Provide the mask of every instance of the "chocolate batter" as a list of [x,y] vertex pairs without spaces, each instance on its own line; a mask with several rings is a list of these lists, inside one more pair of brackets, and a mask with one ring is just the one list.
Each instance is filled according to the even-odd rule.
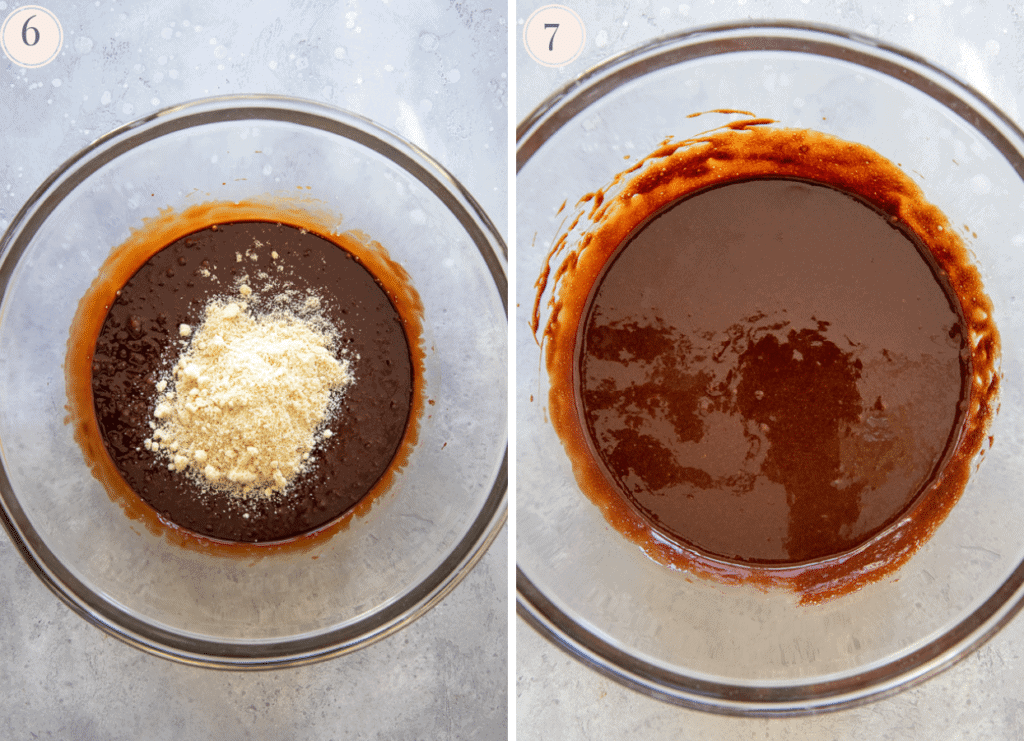
[[775,128],[769,119],[748,117],[679,141],[670,139],[567,209],[538,277],[530,326],[543,349],[549,386],[546,411],[563,444],[581,491],[597,506],[607,522],[653,559],[682,572],[720,581],[792,589],[803,603],[830,599],[892,574],[930,537],[956,503],[990,439],[988,430],[998,405],[1000,343],[992,306],[970,253],[952,225],[902,167],[862,145],[806,129]]
[[895,226],[880,211],[836,189],[790,179],[755,179],[710,188],[673,203],[636,231],[613,257],[595,289],[579,343],[579,400],[590,440],[608,474],[638,511],[668,536],[719,558],[766,564],[797,563],[836,555],[860,545],[906,512],[939,469],[956,441],[966,408],[970,367],[959,303],[929,252],[909,230]]
[[[105,447],[125,482],[164,518],[195,533],[222,540],[245,542],[277,541],[314,530],[352,508],[370,491],[388,468],[405,434],[412,402],[413,373],[409,346],[398,312],[374,276],[350,253],[314,234],[288,225],[258,222],[217,225],[181,238],[154,254],[121,288],[99,332],[92,364],[92,388],[96,417]],[[335,436],[314,451],[315,465],[299,477],[285,494],[269,499],[238,500],[222,493],[205,493],[184,474],[173,472],[142,445],[150,435],[156,380],[175,362],[181,350],[179,324],[199,325],[210,296],[231,294],[235,277],[245,274],[255,291],[265,282],[253,277],[260,270],[300,291],[315,290],[322,298],[322,311],[339,331],[341,351],[351,359],[355,382],[345,389],[339,411],[329,425]],[[218,278],[217,283],[201,274],[205,269]],[[259,255],[255,263],[245,256],[248,251]]]

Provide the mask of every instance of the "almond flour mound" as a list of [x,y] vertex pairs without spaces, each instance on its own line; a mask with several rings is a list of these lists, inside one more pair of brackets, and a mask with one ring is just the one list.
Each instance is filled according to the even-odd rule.
[[305,311],[297,312],[278,307],[268,314],[255,317],[250,300],[253,292],[243,283],[238,300],[211,300],[200,325],[180,332],[191,340],[169,375],[157,383],[158,399],[154,409],[153,436],[145,441],[145,447],[167,460],[168,469],[188,473],[204,488],[222,490],[243,498],[268,497],[285,490],[295,475],[307,467],[316,444],[330,435],[329,429],[317,434],[332,412],[332,399],[353,381],[348,360],[336,358],[331,350],[333,341],[327,327]]

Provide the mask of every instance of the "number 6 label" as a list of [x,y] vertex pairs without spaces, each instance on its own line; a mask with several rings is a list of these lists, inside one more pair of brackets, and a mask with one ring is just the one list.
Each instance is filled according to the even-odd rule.
[[585,44],[586,34],[583,22],[575,11],[560,5],[548,5],[538,9],[531,14],[525,24],[523,34],[524,47],[533,59],[544,66],[559,67],[567,65],[579,56]]
[[11,61],[20,66],[31,68],[44,66],[55,59],[61,50],[63,42],[63,33],[61,25],[55,15],[48,10],[39,6],[30,5],[17,8],[7,17],[0,29],[0,44],[4,53]]

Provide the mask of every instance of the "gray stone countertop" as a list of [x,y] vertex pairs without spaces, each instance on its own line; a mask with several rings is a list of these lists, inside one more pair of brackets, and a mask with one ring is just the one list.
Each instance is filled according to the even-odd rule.
[[[44,2],[64,27],[61,55],[44,67],[24,70],[0,56],[0,229],[5,229],[39,184],[63,161],[105,132],[158,109],[197,98],[230,93],[272,93],[300,97],[354,111],[406,137],[447,167],[479,202],[507,239],[507,12],[503,4],[381,0],[263,2],[173,0]],[[7,537],[0,540],[0,739],[220,739],[506,739],[507,732],[508,657],[507,536],[504,530],[478,565],[442,603],[396,635],[349,655],[304,667],[252,673],[200,669],[153,657],[105,635],[68,610],[31,572]],[[20,4],[0,2],[0,21]]]
[[[556,738],[565,741],[636,738],[653,739],[872,739],[1018,739],[1024,737],[1024,700],[1019,679],[1024,672],[1024,621],[1019,616],[986,644],[947,671],[895,696],[852,709],[806,717],[778,719],[754,719],[720,716],[676,707],[625,688],[576,661],[519,620],[516,628],[517,737],[526,740]],[[646,0],[616,3],[582,0],[561,3],[577,10],[587,29],[587,42],[581,57],[566,67],[551,70],[535,63],[522,48],[522,28],[530,13],[548,0],[521,0],[516,7],[516,121],[522,121],[545,97],[594,64],[655,37],[710,24],[758,19],[808,21],[846,28],[911,50],[969,83],[995,103],[1020,126],[1024,87],[1024,16],[1018,3],[1001,0],[907,0],[903,2],[872,2],[820,0]]]

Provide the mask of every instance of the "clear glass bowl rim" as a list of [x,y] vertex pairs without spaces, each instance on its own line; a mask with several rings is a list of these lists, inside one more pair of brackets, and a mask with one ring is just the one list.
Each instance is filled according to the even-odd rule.
[[[239,642],[205,640],[169,631],[142,621],[104,600],[65,568],[37,535],[24,514],[0,460],[0,520],[22,557],[44,584],[73,611],[108,634],[148,653],[193,665],[225,669],[262,669],[301,665],[348,653],[388,636],[416,620],[447,595],[481,559],[507,519],[507,438],[504,454],[484,504],[471,526],[441,564],[405,595],[352,624],[312,635],[277,641]],[[363,116],[311,101],[279,95],[228,95],[200,99],[166,108],[112,130],[64,162],[42,183],[16,215],[0,240],[0,303],[16,264],[40,226],[69,193],[90,175],[121,154],[164,135],[194,127],[225,121],[267,120],[292,123],[331,133],[358,143],[391,160],[430,190],[449,209],[478,249],[495,284],[507,317],[507,246],[488,216],[459,181],[438,162],[412,143]]]
[[[899,660],[841,679],[782,687],[754,687],[707,681],[646,662],[593,634],[557,606],[530,579],[518,564],[516,570],[517,614],[548,640],[605,676],[646,695],[684,707],[723,714],[746,716],[793,716],[854,707],[907,689],[946,669],[982,645],[1024,607],[1024,562],[1018,564],[1004,583],[971,614],[940,637]],[[723,54],[754,51],[807,52],[858,64],[915,87],[972,124],[1007,160],[1024,181],[1024,131],[977,90],[914,53],[856,32],[826,25],[789,21],[759,21],[750,23],[715,24],[657,38],[616,55],[587,70],[548,97],[517,126],[517,173],[560,127],[596,101],[623,84],[673,64]]]

